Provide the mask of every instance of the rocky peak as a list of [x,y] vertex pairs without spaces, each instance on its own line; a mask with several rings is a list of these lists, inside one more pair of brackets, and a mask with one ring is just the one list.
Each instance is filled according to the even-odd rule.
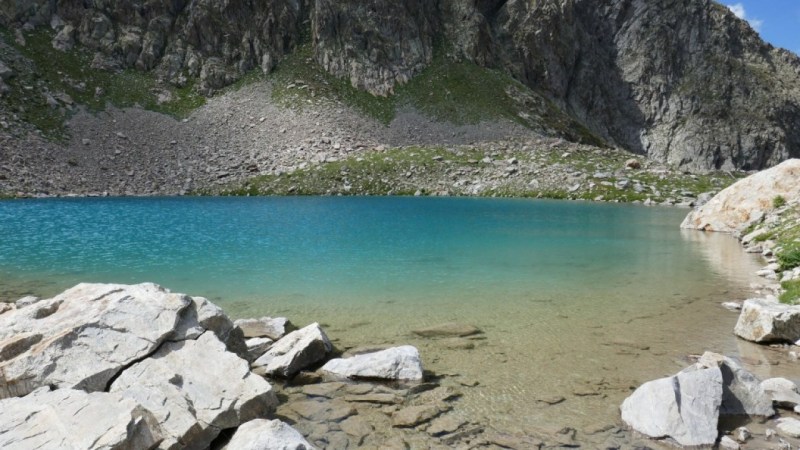
[[53,45],[67,47],[76,42],[96,51],[95,65],[153,70],[163,79],[182,85],[196,78],[199,89],[206,93],[231,83],[255,67],[267,72],[309,32],[315,61],[328,72],[376,95],[387,95],[431,64],[435,48],[454,58],[505,71],[544,96],[609,143],[692,171],[763,168],[800,154],[800,61],[790,52],[767,45],[748,25],[713,0],[538,0],[404,0],[399,2],[340,0],[269,0],[264,2],[184,0],[166,3],[152,0],[94,2],[21,0],[0,5],[0,23],[20,27],[52,25],[58,32]]

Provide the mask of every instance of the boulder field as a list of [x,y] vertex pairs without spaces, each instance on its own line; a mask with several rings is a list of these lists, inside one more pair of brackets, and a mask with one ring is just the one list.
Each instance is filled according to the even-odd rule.
[[[264,449],[282,448],[300,450],[314,449],[298,431],[275,417],[280,402],[271,383],[259,372],[285,378],[328,361],[334,348],[318,323],[287,333],[292,327],[285,319],[263,319],[244,321],[239,327],[208,299],[171,292],[152,283],[136,285],[80,284],[50,299],[28,298],[15,304],[4,304],[0,317],[0,449],[54,448],[183,449],[191,448]],[[352,378],[365,372],[373,380],[422,380],[422,365],[416,348],[405,346],[350,358],[332,360],[331,377]],[[378,370],[364,372],[364,362],[381,361]],[[247,344],[252,340],[264,338],[275,344],[256,346]]]

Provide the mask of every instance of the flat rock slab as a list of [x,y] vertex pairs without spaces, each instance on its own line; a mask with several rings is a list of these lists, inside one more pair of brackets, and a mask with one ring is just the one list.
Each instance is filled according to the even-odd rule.
[[660,439],[670,437],[682,446],[697,446],[712,445],[716,442],[718,434],[717,428],[723,392],[723,380],[722,373],[718,367],[714,367],[682,372],[674,376],[648,382],[639,387],[635,392],[622,403],[621,410],[623,421],[637,431],[652,438]]
[[750,341],[760,343],[783,342],[789,342],[793,343],[800,339],[800,306],[792,306],[773,302],[763,299],[751,299],[745,301],[734,331],[737,336]]
[[321,368],[322,372],[339,377],[354,379],[372,379],[418,381],[423,379],[423,370],[418,349],[412,346],[400,346],[372,353],[361,354],[348,358],[342,358],[332,359]]
[[128,368],[112,384],[110,391],[136,401],[153,412],[164,430],[165,438],[162,448],[206,448],[222,429],[232,428],[252,419],[265,416],[275,411],[278,403],[277,397],[266,380],[250,372],[248,362],[227,351],[225,345],[211,332],[206,332],[197,339],[164,344],[153,356]]
[[136,402],[114,393],[88,393],[79,390],[63,389],[51,391],[47,388],[41,388],[24,397],[0,400],[0,448],[8,450],[27,450],[36,448],[51,449],[86,449],[93,448],[116,449],[142,449],[154,447],[162,438],[158,421],[151,412],[142,407]]
[[0,398],[25,395],[37,388],[44,386],[81,389],[88,391],[104,391],[110,379],[128,365],[145,357],[156,350],[160,344],[172,336],[183,311],[192,304],[192,299],[186,295],[172,293],[154,284],[147,283],[139,285],[80,284],[51,299],[44,300],[0,315]]
[[437,405],[422,405],[420,406],[410,406],[397,411],[392,416],[392,424],[396,427],[413,427],[429,421],[443,412],[443,408]]
[[320,362],[327,358],[333,348],[332,344],[317,322],[299,330],[293,331],[273,344],[268,351],[253,363],[253,367],[262,369],[265,374],[287,378],[292,376],[300,371]]
[[272,420],[258,419],[247,422],[239,427],[225,448],[227,450],[314,450],[313,446],[307,442],[305,438],[296,430],[289,425],[279,420]]
[[287,318],[281,317],[275,318],[267,317],[263,317],[259,319],[243,319],[237,320],[233,323],[242,330],[245,338],[254,338],[265,337],[275,341],[280,339],[290,332],[296,329]]
[[446,323],[439,325],[413,330],[413,333],[425,338],[450,337],[463,337],[470,336],[482,333],[480,329],[471,325],[456,323]]
[[794,418],[786,417],[777,420],[776,427],[780,434],[788,437],[795,438],[800,438],[800,421]]

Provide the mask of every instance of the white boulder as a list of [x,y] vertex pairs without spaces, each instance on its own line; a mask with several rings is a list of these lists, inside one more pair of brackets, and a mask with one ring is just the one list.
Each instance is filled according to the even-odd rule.
[[305,438],[297,431],[287,424],[278,420],[272,420],[258,419],[246,423],[239,427],[225,448],[228,450],[314,450],[313,446],[307,442]]
[[324,360],[333,349],[332,344],[317,322],[298,330],[293,331],[273,344],[270,349],[253,363],[253,367],[260,369],[266,374],[288,378],[305,369]]
[[269,350],[269,349],[274,342],[272,339],[264,337],[249,338],[245,342],[247,349],[247,357],[248,361],[253,361],[257,359]]
[[147,283],[133,286],[105,284],[80,284],[51,299],[41,301],[0,315],[0,398],[26,395],[38,387],[49,386],[96,391],[104,391],[109,381],[124,367],[149,355],[171,336],[182,313],[193,301],[186,295],[172,293],[156,285]]
[[778,196],[782,196],[789,204],[800,199],[800,159],[790,159],[777,166],[760,172],[737,182],[722,191],[704,205],[692,211],[683,222],[681,227],[708,231],[729,232],[740,231],[752,223],[761,220],[765,213],[774,209],[773,200]]
[[718,367],[722,373],[723,381],[723,387],[722,402],[720,408],[720,415],[749,416],[769,417],[775,414],[772,404],[772,398],[764,389],[760,380],[742,367],[732,359],[716,353],[705,352],[697,363],[702,366],[708,368]]
[[776,406],[789,409],[793,409],[800,404],[800,391],[795,383],[785,378],[770,378],[761,383],[762,389],[770,395],[773,402]]
[[652,438],[660,439],[670,437],[682,446],[695,446],[712,445],[716,442],[718,435],[717,427],[723,391],[723,380],[722,373],[718,367],[707,368],[695,367],[694,370],[682,372],[674,376],[647,382],[634,391],[622,404],[621,411],[623,421],[635,430]]
[[339,358],[330,360],[322,367],[322,371],[340,377],[355,379],[411,380],[416,381],[423,379],[423,370],[418,350],[414,347],[406,345],[387,349],[381,351],[357,355],[349,358]]
[[134,401],[113,393],[88,393],[79,390],[63,389],[51,391],[47,387],[38,389],[24,397],[0,400],[0,447],[6,450],[51,449],[151,449],[161,441],[161,432],[157,419],[147,410]]
[[110,391],[138,402],[151,411],[162,425],[165,441],[161,448],[206,448],[222,429],[233,428],[249,420],[267,415],[274,411],[278,403],[277,397],[266,380],[250,372],[248,363],[236,355],[227,351],[225,345],[211,332],[206,332],[195,340],[165,343],[155,354],[125,370],[112,384]]
[[758,343],[781,342],[794,342],[800,339],[800,306],[793,306],[772,302],[765,299],[753,299],[745,301],[734,331],[736,335],[744,339]]

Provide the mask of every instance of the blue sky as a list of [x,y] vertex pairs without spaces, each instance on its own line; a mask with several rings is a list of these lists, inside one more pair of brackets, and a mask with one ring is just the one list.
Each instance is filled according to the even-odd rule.
[[762,38],[777,47],[785,48],[800,55],[800,0],[724,0],[719,2],[727,6],[738,16],[750,22],[751,26],[761,34]]

